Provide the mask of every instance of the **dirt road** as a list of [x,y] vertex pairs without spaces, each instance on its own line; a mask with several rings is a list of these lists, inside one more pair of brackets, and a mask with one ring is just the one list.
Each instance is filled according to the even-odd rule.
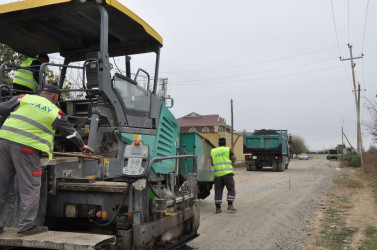
[[338,162],[325,160],[325,156],[317,156],[306,161],[292,160],[287,171],[281,173],[264,171],[248,172],[244,169],[235,169],[236,195],[235,207],[239,209],[237,213],[226,213],[226,191],[224,191],[223,204],[223,214],[214,214],[215,209],[213,193],[200,203],[201,215],[201,222],[199,230],[200,236],[188,244],[191,248],[203,250],[216,249],[300,249],[308,236],[310,218],[318,208],[324,195],[332,184],[332,178],[336,172]]

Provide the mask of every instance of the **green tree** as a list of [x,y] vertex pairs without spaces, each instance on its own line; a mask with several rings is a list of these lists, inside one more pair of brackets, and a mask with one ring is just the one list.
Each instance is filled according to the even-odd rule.
[[344,143],[342,146],[342,144],[338,144],[335,148],[336,151],[337,149],[338,153],[342,153],[344,148],[345,148],[345,147]]
[[309,152],[309,151],[307,147],[303,138],[297,135],[292,135],[292,141],[290,151],[294,154],[300,154],[305,152]]
[[[13,65],[19,65],[24,59],[25,61],[27,57],[21,54],[16,52],[10,47],[4,44],[0,44],[0,64],[1,66],[4,62],[5,63]],[[14,72],[10,71],[4,71],[2,76],[3,78],[3,83],[10,84],[13,77]]]
[[[0,65],[4,63],[6,63],[12,65],[20,65],[22,61],[26,60],[27,56],[24,55],[16,52],[10,47],[4,44],[0,44]],[[60,81],[59,80],[59,74],[55,74],[52,70],[47,67],[46,70],[46,83],[49,84],[55,84]],[[11,84],[13,77],[14,71],[4,71],[3,74],[3,83],[7,84]]]

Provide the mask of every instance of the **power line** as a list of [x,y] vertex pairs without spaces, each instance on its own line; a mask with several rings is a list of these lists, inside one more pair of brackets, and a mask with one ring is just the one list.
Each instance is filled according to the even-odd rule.
[[[332,12],[334,27],[336,38],[339,53],[340,59],[341,57],[341,52],[339,42],[338,34],[336,24],[334,9],[333,2],[334,1],[330,0],[331,2]],[[352,87],[352,85],[346,69],[344,63],[342,62],[343,67],[349,84],[351,85],[351,89]]]
[[[361,54],[363,54],[364,50],[364,46],[366,30],[367,19],[369,4],[369,0],[367,2],[367,3],[365,15],[365,19],[364,24],[363,34],[362,45]],[[366,86],[364,70],[364,59],[362,59],[362,77],[365,90],[367,88]]]
[[334,1],[330,0],[331,1],[332,11],[334,26],[336,37],[338,47],[339,53],[339,54],[341,57],[341,53],[339,43],[338,34],[336,24],[334,10],[333,2]]
[[330,48],[324,49],[307,53],[291,56],[274,59],[261,61],[252,63],[235,65],[227,66],[216,67],[212,68],[197,69],[178,71],[162,72],[160,72],[165,74],[170,73],[168,74],[177,73],[194,72],[205,71],[223,69],[228,69],[232,68],[243,67],[252,65],[261,64],[265,63],[278,61],[288,59],[310,55],[318,53],[325,51],[331,50],[338,47],[332,47]]
[[363,33],[362,48],[361,53],[363,53],[363,52],[365,37],[366,30],[367,18],[369,4],[369,0],[367,2],[367,4],[365,16],[364,28],[363,31],[364,29]]
[[183,84],[170,84],[175,86],[194,85],[208,85],[213,84],[228,83],[245,82],[259,80],[269,79],[283,77],[288,76],[297,75],[315,72],[322,71],[327,71],[337,69],[342,67],[331,67],[333,68],[329,68],[316,70],[301,72],[289,74],[280,75],[269,77],[258,78],[242,80],[234,80],[218,82],[202,83]]
[[333,60],[335,59],[333,58],[329,58],[322,60],[298,65],[294,66],[281,68],[277,69],[261,71],[249,73],[233,75],[229,75],[220,77],[213,78],[199,79],[195,80],[179,81],[175,81],[175,83],[190,82],[196,82],[212,80],[216,80],[228,78],[232,77],[245,76],[263,73],[275,72],[277,71],[291,69],[304,66],[313,64],[326,61]]
[[349,0],[348,1],[348,43],[350,43],[350,24],[349,26],[350,22],[350,4]]
[[366,85],[365,79],[364,68],[364,59],[363,57],[361,61],[362,63],[362,78],[365,90],[367,88]]

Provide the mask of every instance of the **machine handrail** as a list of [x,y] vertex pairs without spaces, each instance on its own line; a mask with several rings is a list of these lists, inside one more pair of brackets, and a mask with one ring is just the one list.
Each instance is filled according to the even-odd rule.
[[[197,156],[193,155],[178,155],[174,156],[160,157],[155,157],[150,160],[148,165],[147,170],[146,172],[148,173],[151,168],[153,163],[163,161],[161,160],[176,159],[185,159],[192,158],[197,159]],[[197,162],[198,161],[194,160],[193,169],[193,173],[197,173]]]

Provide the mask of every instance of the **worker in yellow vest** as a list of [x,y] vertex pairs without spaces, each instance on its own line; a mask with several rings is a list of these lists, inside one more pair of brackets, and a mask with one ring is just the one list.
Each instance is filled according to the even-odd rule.
[[41,54],[36,58],[28,58],[20,64],[21,68],[16,71],[15,74],[13,81],[13,89],[24,91],[36,91],[38,86],[39,80],[39,74],[40,66],[41,64],[49,62],[49,58],[47,54]]
[[233,203],[235,199],[235,186],[233,168],[232,164],[236,161],[236,157],[230,148],[226,146],[226,138],[219,138],[219,147],[215,148],[211,150],[211,162],[214,168],[215,180],[214,178],[215,192],[215,197],[216,215],[222,212],[221,208],[224,186],[226,186],[228,192],[227,196],[228,206],[227,210],[230,212],[236,212],[236,208],[234,208]]
[[[55,132],[57,129],[82,151],[93,152],[92,149],[84,144],[81,137],[69,122],[67,116],[55,105],[58,100],[59,90],[56,86],[50,85],[45,85],[40,95],[28,95],[30,94],[15,96],[6,102],[0,103],[0,116],[7,117],[0,130],[0,214],[3,209],[9,186],[13,177],[17,174],[20,198],[20,207],[19,220],[17,230],[17,235],[22,236],[40,233],[48,230],[46,226],[37,225],[35,221],[38,213],[42,171],[40,164],[40,159],[42,152],[47,153],[51,161],[53,154]],[[3,225],[0,224],[0,234],[3,230]]]

